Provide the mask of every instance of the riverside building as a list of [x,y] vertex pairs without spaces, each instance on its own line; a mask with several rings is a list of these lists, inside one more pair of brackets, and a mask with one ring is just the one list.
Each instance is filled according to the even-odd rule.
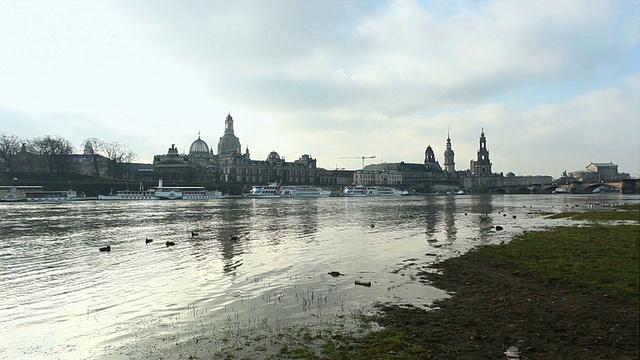
[[252,160],[248,146],[243,153],[240,140],[234,133],[234,120],[230,114],[225,119],[224,133],[219,139],[216,152],[199,136],[191,145],[188,154],[180,154],[173,144],[166,154],[154,156],[154,171],[156,175],[170,181],[193,181],[235,183],[262,183],[278,181],[289,184],[319,183],[319,170],[317,166],[317,161],[307,154],[301,155],[296,161],[288,162],[274,150],[268,154],[265,160]]

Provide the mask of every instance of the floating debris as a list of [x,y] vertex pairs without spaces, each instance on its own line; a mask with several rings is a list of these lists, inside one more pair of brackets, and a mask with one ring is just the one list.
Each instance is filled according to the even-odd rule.
[[355,280],[355,285],[358,285],[367,287],[371,287],[371,282],[365,282],[363,281]]

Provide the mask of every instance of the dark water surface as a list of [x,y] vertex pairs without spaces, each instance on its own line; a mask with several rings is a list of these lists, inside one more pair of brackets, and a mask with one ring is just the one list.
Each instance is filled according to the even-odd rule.
[[[337,320],[355,318],[356,311],[370,311],[376,302],[393,302],[427,306],[435,299],[446,296],[442,291],[419,284],[414,276],[421,268],[445,258],[461,254],[478,245],[500,243],[525,230],[567,224],[570,220],[550,220],[540,216],[540,212],[581,211],[589,209],[608,209],[602,205],[640,202],[638,195],[607,194],[603,195],[475,195],[381,198],[268,199],[226,199],[206,201],[148,201],[0,204],[0,359],[141,358],[165,353],[167,358],[189,357],[189,350],[179,347],[206,333],[215,340],[208,346],[221,348],[247,331],[271,331],[294,324],[335,325]],[[373,283],[371,287],[355,286],[355,280]],[[110,253],[98,252],[99,247],[111,245]],[[338,271],[346,275],[332,278],[328,271]],[[175,242],[175,247],[164,246],[167,241]],[[496,224],[504,227],[504,231],[495,231]],[[146,237],[155,241],[145,245]]]

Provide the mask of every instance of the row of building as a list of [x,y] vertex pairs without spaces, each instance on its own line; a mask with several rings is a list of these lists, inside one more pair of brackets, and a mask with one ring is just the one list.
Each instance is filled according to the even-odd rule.
[[[224,133],[218,140],[216,153],[200,136],[191,144],[188,154],[181,154],[173,144],[165,154],[154,155],[153,164],[126,164],[127,169],[120,177],[129,180],[154,180],[161,178],[174,182],[229,183],[251,184],[278,181],[289,184],[321,184],[327,186],[338,186],[354,184],[374,185],[401,185],[428,192],[437,192],[462,189],[470,191],[484,191],[490,189],[552,183],[552,176],[517,176],[512,173],[493,173],[484,128],[481,132],[476,159],[471,160],[468,170],[455,170],[455,155],[449,135],[446,140],[443,167],[439,163],[431,146],[426,147],[423,163],[408,163],[404,162],[373,164],[357,170],[330,170],[317,167],[317,160],[306,154],[291,162],[286,160],[275,151],[270,152],[265,160],[252,160],[248,147],[243,152],[239,138],[235,135],[233,117],[229,114],[224,121]],[[110,164],[107,158],[93,153],[92,144],[87,142],[83,154],[70,155],[69,172],[95,176],[108,176]],[[612,163],[590,163],[586,170],[564,174],[560,181],[611,181],[629,178],[629,174],[619,173],[616,165]],[[40,162],[24,147],[12,162],[17,171],[38,171]]]

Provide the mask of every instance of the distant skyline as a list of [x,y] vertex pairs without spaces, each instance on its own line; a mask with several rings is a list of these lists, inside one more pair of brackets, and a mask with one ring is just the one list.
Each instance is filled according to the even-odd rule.
[[248,146],[253,160],[264,160],[273,149],[290,162],[307,153],[318,160],[318,167],[355,169],[361,166],[360,156],[376,156],[365,164],[385,162],[424,162],[424,150],[431,145],[441,165],[449,131],[457,170],[465,170],[476,156],[480,132],[484,128],[494,172],[560,177],[562,171],[583,170],[591,162],[613,162],[633,177],[640,177],[640,1],[302,1],[280,0],[200,1],[35,1],[0,0],[0,131],[26,138],[57,134],[71,141],[79,153],[84,139],[92,137],[126,144],[139,155],[138,162],[152,162],[154,155],[164,154],[172,144],[185,153],[199,134],[215,152],[227,113],[233,115],[235,133],[244,149]]

